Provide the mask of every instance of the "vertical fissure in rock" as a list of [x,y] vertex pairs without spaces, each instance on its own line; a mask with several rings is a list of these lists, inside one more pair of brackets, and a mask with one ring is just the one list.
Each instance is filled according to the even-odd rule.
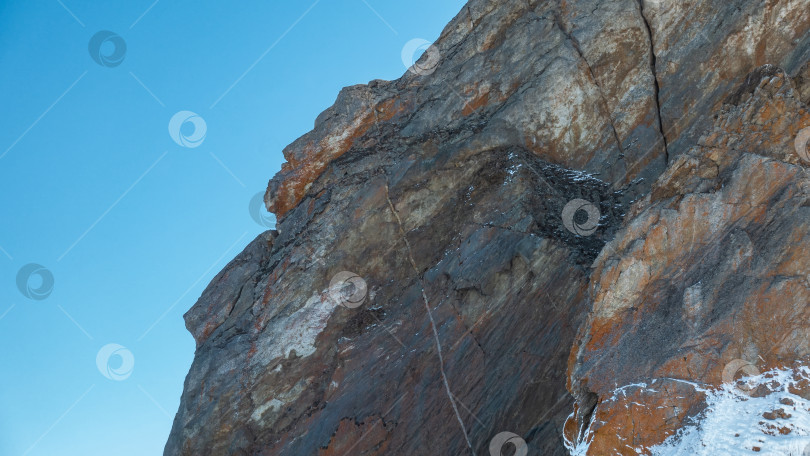
[[405,244],[408,255],[408,259],[420,283],[421,293],[427,314],[430,321],[439,360],[439,367],[446,393],[459,423],[467,444],[473,456],[475,456],[475,451],[467,433],[466,428],[461,417],[453,395],[450,389],[449,384],[444,368],[442,349],[436,325],[429,304],[426,294],[424,280],[417,267],[413,256],[411,247],[403,227],[402,222],[390,198],[389,187],[386,182],[385,187],[387,203],[398,224],[402,239]]
[[599,93],[607,119],[611,127],[615,141],[619,150],[620,154],[624,154],[623,146],[614,123],[610,107],[602,89],[590,64],[583,53],[579,43],[570,31],[564,25],[559,15],[554,13],[554,23],[565,36],[572,45],[578,56],[584,63],[588,70],[589,75],[597,89]]
[[669,164],[669,158],[668,141],[663,126],[663,122],[661,113],[660,90],[657,73],[657,59],[655,51],[652,28],[646,16],[644,8],[644,0],[638,0],[639,12],[646,29],[649,43],[650,55],[650,61],[649,63],[653,78],[654,98],[656,109],[659,129],[664,148],[666,164]]

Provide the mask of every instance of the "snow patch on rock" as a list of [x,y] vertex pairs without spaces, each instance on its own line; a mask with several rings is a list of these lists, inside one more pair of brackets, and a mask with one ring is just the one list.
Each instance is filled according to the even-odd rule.
[[[803,367],[796,370],[788,369],[776,369],[748,379],[748,384],[756,386],[753,391],[764,391],[760,397],[749,396],[732,384],[725,384],[715,390],[706,390],[708,407],[693,425],[686,426],[677,434],[666,440],[663,444],[650,448],[653,456],[704,456],[753,454],[779,456],[799,456],[810,455],[810,402],[792,392],[797,392],[801,382],[810,380],[810,369]],[[760,396],[759,392],[752,396]]]
[[[736,383],[705,387],[697,383],[672,379],[666,379],[690,385],[698,392],[706,394],[707,407],[696,419],[693,424],[688,425],[659,445],[649,448],[632,448],[639,454],[650,454],[654,456],[716,456],[721,455],[810,456],[810,401],[795,393],[806,392],[810,379],[810,367],[804,366],[794,369],[774,369],[758,375],[740,379],[749,389],[739,389]],[[592,421],[578,442],[571,442],[565,439],[565,445],[571,456],[587,456],[593,438]],[[650,383],[635,383],[616,388],[608,401],[614,401],[627,394],[628,389],[641,388],[651,392],[657,381]]]

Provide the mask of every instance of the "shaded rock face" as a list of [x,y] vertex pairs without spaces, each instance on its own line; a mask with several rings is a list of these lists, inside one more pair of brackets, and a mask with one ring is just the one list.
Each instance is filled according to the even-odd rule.
[[[184,319],[198,345],[165,455],[367,455],[490,454],[490,443],[501,431],[517,434],[531,454],[639,454],[662,442],[704,410],[703,396],[681,380],[708,386],[722,383],[724,365],[734,359],[761,360],[761,370],[808,356],[807,271],[806,172],[793,140],[810,122],[807,105],[810,94],[810,4],[806,1],[492,1],[472,0],[447,27],[431,51],[400,80],[346,88],[316,121],[314,130],[284,149],[287,162],[269,184],[265,202],[279,217],[278,230],[261,234],[215,278]],[[664,388],[615,389],[654,380],[669,384]],[[356,275],[347,289],[338,289],[334,280]]]
[[[429,454],[439,447],[454,455],[469,451],[467,440],[483,455],[490,437],[506,429],[534,436],[527,441],[550,454],[564,454],[561,429],[573,401],[565,389],[566,363],[574,336],[586,313],[587,266],[619,225],[624,209],[620,193],[611,191],[602,181],[549,164],[521,147],[477,150],[448,140],[441,144],[381,171],[378,154],[370,151],[354,160],[343,157],[332,165],[342,184],[320,190],[288,215],[278,236],[261,235],[215,279],[202,299],[185,317],[193,334],[201,336],[167,454],[304,454]],[[602,227],[587,239],[566,231],[559,217],[571,194],[600,203]],[[331,277],[345,269],[358,272],[367,284],[367,300],[357,309],[335,304],[328,290]],[[208,295],[217,298],[225,311],[209,307]],[[415,162],[430,163],[430,179]],[[325,239],[317,251],[307,239]],[[363,168],[362,176],[348,175]],[[441,365],[436,340],[441,344]],[[243,267],[254,260],[254,269]]]

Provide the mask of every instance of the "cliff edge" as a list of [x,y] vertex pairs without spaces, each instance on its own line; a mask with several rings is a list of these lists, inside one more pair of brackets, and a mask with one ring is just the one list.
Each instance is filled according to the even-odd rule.
[[[773,452],[810,437],[810,371],[804,361],[810,353],[808,184],[810,124],[810,0],[632,0],[498,1],[470,0],[416,65],[399,79],[344,88],[308,133],[283,150],[287,162],[267,186],[266,206],[279,217],[278,229],[260,235],[214,279],[184,319],[198,346],[164,455],[608,455]],[[744,406],[760,414],[743,434],[715,440],[700,433],[724,410],[743,415]],[[754,386],[733,388],[741,373],[766,375]],[[781,411],[752,409],[754,398],[781,404]]]

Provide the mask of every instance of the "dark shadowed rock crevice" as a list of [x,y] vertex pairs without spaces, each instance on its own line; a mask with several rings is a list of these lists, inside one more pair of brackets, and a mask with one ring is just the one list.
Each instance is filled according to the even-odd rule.
[[644,7],[644,0],[638,0],[639,8],[639,12],[645,25],[649,42],[650,56],[650,70],[653,76],[654,98],[656,109],[656,116],[658,123],[658,129],[661,135],[661,140],[663,144],[665,155],[665,163],[669,164],[669,152],[666,134],[663,125],[661,113],[660,90],[657,67],[657,60],[653,36],[653,30],[645,14]]

